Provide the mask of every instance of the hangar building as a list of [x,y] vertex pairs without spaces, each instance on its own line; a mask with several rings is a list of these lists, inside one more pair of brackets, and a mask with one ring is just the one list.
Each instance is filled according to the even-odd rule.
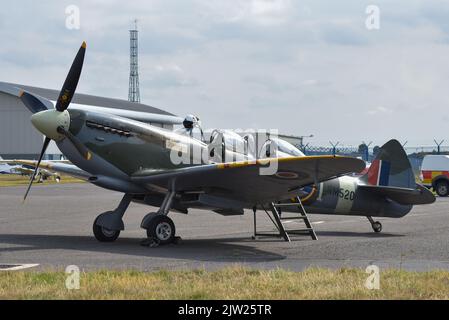
[[[38,158],[43,142],[44,137],[33,127],[30,121],[31,112],[25,107],[18,97],[20,91],[24,90],[52,101],[56,101],[59,95],[59,91],[16,84],[0,82],[0,155],[5,159],[34,159]],[[126,100],[121,100],[83,94],[75,94],[72,103],[89,106],[104,107],[116,109],[123,109],[141,112],[172,116],[174,115],[160,109],[143,104],[130,102]],[[45,159],[60,159],[61,153],[54,142],[52,141],[46,153]],[[173,125],[166,124],[150,123],[169,129],[173,129]]]

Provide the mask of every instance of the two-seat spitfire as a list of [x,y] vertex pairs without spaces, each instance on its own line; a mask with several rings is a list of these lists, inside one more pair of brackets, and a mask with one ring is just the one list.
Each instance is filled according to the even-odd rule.
[[[36,168],[43,167],[82,178],[101,187],[122,192],[124,196],[116,209],[98,215],[93,225],[94,236],[100,241],[115,241],[124,227],[123,216],[131,201],[159,207],[158,211],[145,216],[141,224],[148,236],[163,244],[173,242],[175,235],[175,225],[168,215],[170,210],[185,213],[191,208],[207,209],[225,215],[243,214],[245,208],[255,208],[265,204],[293,198],[304,192],[304,187],[314,185],[311,197],[315,197],[320,206],[329,204],[340,214],[343,204],[324,201],[332,192],[324,182],[349,174],[362,171],[366,163],[356,158],[333,156],[305,156],[298,151],[287,152],[287,156],[258,160],[246,153],[238,161],[226,162],[220,159],[228,159],[227,153],[236,153],[222,144],[221,150],[199,139],[171,131],[126,116],[69,107],[81,73],[86,47],[84,42],[71,67],[54,109],[48,109],[39,97],[27,92],[21,92],[20,97],[24,104],[33,112],[31,123],[46,137]],[[64,155],[73,164],[61,163],[40,163],[51,139],[55,142]],[[197,148],[207,155],[198,161],[175,163],[172,154]],[[269,174],[260,173],[275,163],[277,170]],[[387,190],[375,192],[380,196],[388,194]],[[33,182],[32,178],[25,194],[25,199]],[[356,203],[357,194],[351,194],[351,198]],[[149,118],[157,116],[149,114]]]

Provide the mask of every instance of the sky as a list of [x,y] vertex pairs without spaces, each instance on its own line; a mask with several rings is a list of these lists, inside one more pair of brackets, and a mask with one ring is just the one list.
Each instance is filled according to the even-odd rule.
[[[60,89],[80,44],[85,40],[89,46],[77,92],[124,99],[128,98],[129,64],[129,30],[138,18],[140,90],[142,102],[182,116],[191,113],[199,116],[205,128],[258,129],[276,129],[285,134],[315,136],[305,141],[315,145],[329,145],[329,141],[355,146],[364,141],[381,144],[392,138],[413,145],[433,145],[433,138],[449,140],[448,122],[449,116],[449,1],[435,0],[420,1],[412,0],[381,1],[347,0],[338,1],[298,0],[181,0],[124,1],[120,0],[74,1],[35,1],[23,0],[3,2],[0,14],[0,80],[49,88]],[[66,28],[73,20],[72,5],[79,9],[79,28]],[[367,10],[371,4],[377,11]]]

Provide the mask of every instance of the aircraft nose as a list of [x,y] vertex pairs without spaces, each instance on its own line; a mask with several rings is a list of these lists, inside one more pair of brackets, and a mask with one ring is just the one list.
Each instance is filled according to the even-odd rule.
[[36,129],[47,137],[56,141],[63,139],[64,135],[60,134],[58,131],[58,127],[62,127],[67,130],[69,129],[70,121],[70,117],[68,111],[60,112],[56,110],[45,110],[32,115],[31,117],[31,121],[33,125]]

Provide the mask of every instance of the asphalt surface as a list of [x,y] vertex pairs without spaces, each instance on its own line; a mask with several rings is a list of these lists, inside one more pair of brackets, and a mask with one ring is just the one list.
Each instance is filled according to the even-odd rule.
[[[383,224],[383,232],[376,235],[365,217],[311,215],[319,240],[314,242],[307,236],[298,236],[289,244],[277,238],[252,240],[252,214],[248,211],[244,216],[224,217],[208,211],[193,210],[187,215],[175,213],[170,214],[176,224],[177,234],[183,238],[179,243],[155,248],[143,247],[139,244],[145,233],[140,227],[140,223],[145,214],[156,209],[138,204],[131,204],[125,216],[125,229],[116,243],[99,243],[92,236],[92,223],[99,213],[114,209],[122,195],[87,184],[61,184],[61,185],[34,186],[26,203],[22,205],[22,197],[26,187],[0,188],[0,264],[39,264],[33,269],[63,269],[69,265],[78,265],[82,270],[103,269],[125,269],[129,268],[143,270],[204,268],[214,269],[234,264],[239,264],[257,268],[272,268],[281,267],[293,270],[301,270],[310,266],[317,266],[333,268],[346,267],[364,267],[374,263],[381,268],[394,267],[412,270],[449,269],[449,198],[438,198],[435,204],[424,206],[416,206],[409,215],[401,219],[379,219]],[[273,231],[273,227],[261,211],[258,221],[264,221],[262,229]]]

